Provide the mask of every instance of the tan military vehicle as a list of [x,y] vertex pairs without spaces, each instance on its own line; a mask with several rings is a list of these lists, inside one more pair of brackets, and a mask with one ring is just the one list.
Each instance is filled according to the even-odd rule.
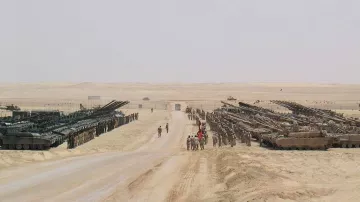
[[360,134],[329,134],[334,137],[333,147],[351,148],[356,147],[354,148],[359,148],[360,146]]
[[309,132],[293,132],[286,135],[272,134],[267,135],[263,135],[260,141],[262,146],[271,146],[275,149],[293,149],[308,150],[312,149],[321,150],[325,150],[332,146],[334,139],[333,137],[327,136],[324,132],[320,131],[311,131]]

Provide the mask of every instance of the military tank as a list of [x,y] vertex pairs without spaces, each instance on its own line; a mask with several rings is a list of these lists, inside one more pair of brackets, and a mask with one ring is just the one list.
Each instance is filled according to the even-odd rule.
[[1,138],[1,144],[2,149],[19,150],[23,149],[26,150],[33,149],[33,150],[37,149],[40,150],[49,149],[52,145],[56,143],[57,138],[52,136],[48,136],[35,133],[23,132],[13,132],[15,133],[11,133],[3,134]]
[[296,150],[294,149],[305,150],[325,150],[331,147],[333,143],[334,139],[333,137],[329,136],[323,131],[311,131],[307,132],[294,132],[284,135],[277,133],[270,134],[266,134],[261,137],[260,144],[262,146],[267,146],[282,150],[283,149],[287,150],[291,149]]
[[128,101],[116,101],[114,100],[109,103],[96,109],[88,110],[81,110],[65,116],[60,111],[35,111],[31,112],[30,116],[20,116],[20,118],[10,117],[4,119],[0,119],[0,145],[2,149],[25,149],[23,150],[34,149],[42,150],[57,146],[68,140],[68,148],[74,148],[91,140],[103,133],[110,131],[119,126],[127,123],[135,119],[135,114],[124,116],[124,114],[115,110],[129,103]]
[[230,96],[226,99],[229,101],[236,101],[237,99],[231,96]]
[[356,147],[354,148],[359,148],[360,146],[360,134],[330,134],[328,135],[334,137],[333,146],[334,147],[351,148]]
[[12,104],[10,105],[4,106],[0,106],[0,109],[11,111],[20,111],[21,109],[17,106]]

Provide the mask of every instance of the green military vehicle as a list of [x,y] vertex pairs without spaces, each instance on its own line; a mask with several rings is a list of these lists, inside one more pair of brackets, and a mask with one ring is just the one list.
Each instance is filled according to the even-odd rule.
[[15,149],[19,150],[24,149],[24,150],[35,149],[43,150],[44,149],[49,149],[52,144],[55,143],[55,140],[52,141],[50,137],[49,139],[46,135],[41,135],[36,133],[24,132],[15,132],[13,133],[9,133],[0,135],[1,142],[0,140],[0,142],[2,149],[8,149],[12,150]]
[[13,123],[2,123],[0,126],[0,145],[2,149],[8,149],[12,150],[15,149],[20,150],[22,149],[27,150],[31,149],[35,150],[36,149],[41,150],[48,149],[52,146],[56,146],[60,144],[65,141],[65,137],[61,135],[50,132],[42,132],[36,131],[38,132],[31,131],[34,126],[34,123],[23,121],[25,122]]

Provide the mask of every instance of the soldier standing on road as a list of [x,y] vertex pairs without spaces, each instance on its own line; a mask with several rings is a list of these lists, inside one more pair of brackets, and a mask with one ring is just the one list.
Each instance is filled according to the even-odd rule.
[[199,143],[200,141],[200,146],[201,150],[204,150],[205,140],[205,138],[203,137],[201,137]]
[[195,150],[198,150],[199,148],[199,140],[197,136],[195,136],[194,140],[195,146]]
[[138,113],[135,113],[135,120],[138,120]]
[[167,122],[166,124],[166,128],[167,134],[169,130],[169,126]]
[[208,141],[208,135],[206,131],[204,131],[205,145],[207,145]]
[[191,144],[191,139],[190,135],[189,135],[186,142],[187,146],[187,150],[189,151]]
[[151,113],[153,113],[153,108],[151,108]]
[[197,136],[199,139],[200,140],[203,136],[202,131],[200,129],[197,134]]
[[158,138],[162,137],[161,136],[162,130],[161,125],[158,129]]

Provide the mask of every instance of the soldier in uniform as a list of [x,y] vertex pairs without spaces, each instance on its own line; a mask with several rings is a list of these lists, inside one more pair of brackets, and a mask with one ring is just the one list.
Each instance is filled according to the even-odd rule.
[[158,129],[158,138],[162,137],[161,136],[162,130],[161,125]]
[[248,144],[248,133],[246,130],[244,133],[244,142],[247,146]]
[[72,134],[69,136],[68,143],[68,149],[70,149],[74,148],[74,137]]
[[169,130],[169,126],[167,122],[166,124],[166,128],[167,134]]
[[191,139],[190,135],[189,135],[186,142],[187,146],[187,150],[189,151],[191,144]]
[[227,133],[225,129],[224,130],[224,125],[221,129],[221,139],[223,144],[224,142],[224,145],[227,145],[228,141],[227,143]]
[[194,150],[195,148],[195,141],[194,136],[191,136],[191,140],[190,138],[191,144],[191,150]]
[[234,134],[232,134],[231,137],[231,142],[230,140],[231,147],[235,146],[236,144],[236,138]]
[[246,132],[243,130],[241,130],[241,143],[246,143],[246,138],[245,135],[246,137]]
[[216,145],[218,141],[218,139],[217,134],[213,134],[212,138],[213,142],[213,147],[216,147]]
[[195,136],[194,140],[194,144],[195,150],[198,150],[199,148],[199,140],[197,136]]
[[251,133],[249,132],[247,132],[247,146],[251,146]]
[[208,135],[206,131],[204,131],[205,145],[208,143]]
[[218,135],[218,139],[219,145],[220,148],[222,144],[221,145],[222,139],[221,135]]
[[201,150],[204,150],[205,140],[204,136],[203,138],[202,136],[199,141],[200,142],[200,146]]

